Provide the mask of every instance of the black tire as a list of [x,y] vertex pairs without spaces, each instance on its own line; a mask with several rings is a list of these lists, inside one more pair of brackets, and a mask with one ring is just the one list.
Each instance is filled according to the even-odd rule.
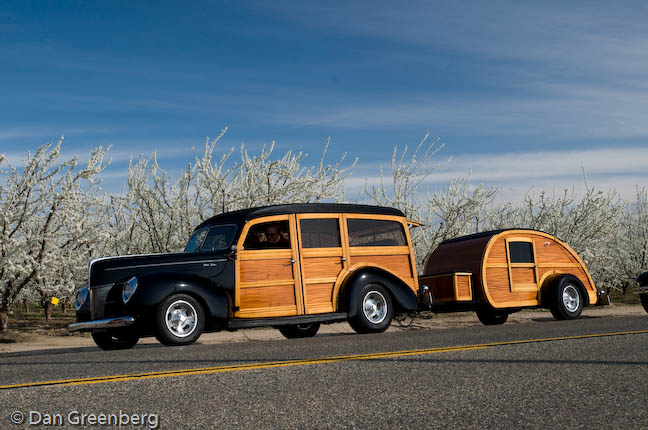
[[390,325],[394,315],[394,309],[391,297],[389,293],[385,288],[378,284],[371,283],[366,285],[360,290],[354,316],[348,320],[352,329],[358,333],[377,333],[384,332]]
[[120,350],[129,349],[135,346],[139,340],[140,336],[131,329],[112,329],[108,330],[94,330],[91,334],[93,339],[97,346],[103,350]]
[[284,337],[289,339],[296,338],[300,338],[313,337],[318,331],[320,327],[320,322],[315,322],[313,323],[299,324],[293,325],[289,325],[279,326],[278,329]]
[[640,294],[640,300],[642,305],[646,312],[648,312],[648,294]]
[[201,305],[194,297],[184,294],[177,294],[168,297],[158,305],[155,315],[156,338],[161,343],[168,346],[179,346],[192,344],[201,336],[205,323],[205,316],[204,311]]
[[560,277],[551,285],[548,298],[549,302],[549,309],[556,320],[563,320],[574,319],[580,316],[584,305],[584,298],[580,281],[575,277],[571,275],[565,275]]
[[507,320],[509,315],[508,311],[495,309],[489,306],[481,306],[476,309],[476,313],[479,320],[482,324],[487,325],[499,325],[504,324]]

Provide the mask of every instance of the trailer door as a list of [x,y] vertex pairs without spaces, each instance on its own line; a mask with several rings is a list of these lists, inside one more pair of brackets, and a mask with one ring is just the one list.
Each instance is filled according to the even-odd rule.
[[507,262],[509,278],[510,291],[538,291],[538,277],[534,243],[531,238],[521,237],[508,237],[506,241]]

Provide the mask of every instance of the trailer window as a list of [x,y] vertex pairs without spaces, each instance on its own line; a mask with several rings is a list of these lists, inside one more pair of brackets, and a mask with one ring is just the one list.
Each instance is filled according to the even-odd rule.
[[326,248],[341,247],[338,219],[332,218],[328,218],[326,219],[301,219],[300,224],[302,247],[305,248]]
[[510,263],[534,263],[533,246],[531,242],[509,242],[509,247]]
[[401,223],[395,221],[368,219],[350,219],[347,220],[349,239],[349,245],[353,247],[364,246],[407,246],[406,237]]

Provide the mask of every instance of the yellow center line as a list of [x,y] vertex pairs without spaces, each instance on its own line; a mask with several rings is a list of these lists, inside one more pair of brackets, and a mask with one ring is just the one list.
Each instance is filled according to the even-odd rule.
[[463,351],[490,348],[500,346],[581,339],[638,334],[648,334],[648,330],[631,331],[545,338],[507,341],[468,345],[443,347],[362,354],[291,360],[219,366],[129,374],[46,381],[7,385],[0,385],[0,389],[11,389],[41,386],[66,386],[146,379],[227,372],[295,366],[363,360],[432,354],[455,351]]

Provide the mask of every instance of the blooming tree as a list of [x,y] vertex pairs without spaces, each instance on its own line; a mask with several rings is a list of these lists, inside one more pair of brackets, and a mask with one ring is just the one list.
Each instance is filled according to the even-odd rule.
[[0,157],[0,173],[2,180],[0,187],[0,331],[7,330],[8,313],[17,298],[26,287],[39,286],[44,289],[56,278],[58,283],[65,283],[66,273],[65,265],[70,263],[63,258],[67,251],[79,244],[74,232],[83,226],[82,219],[88,214],[77,203],[84,200],[84,196],[93,192],[95,178],[105,167],[104,157],[107,151],[100,147],[92,151],[85,168],[78,168],[79,162],[76,156],[68,161],[60,161],[61,138],[56,145],[48,144],[39,147],[34,154],[28,153],[23,168],[14,167],[4,156]]

